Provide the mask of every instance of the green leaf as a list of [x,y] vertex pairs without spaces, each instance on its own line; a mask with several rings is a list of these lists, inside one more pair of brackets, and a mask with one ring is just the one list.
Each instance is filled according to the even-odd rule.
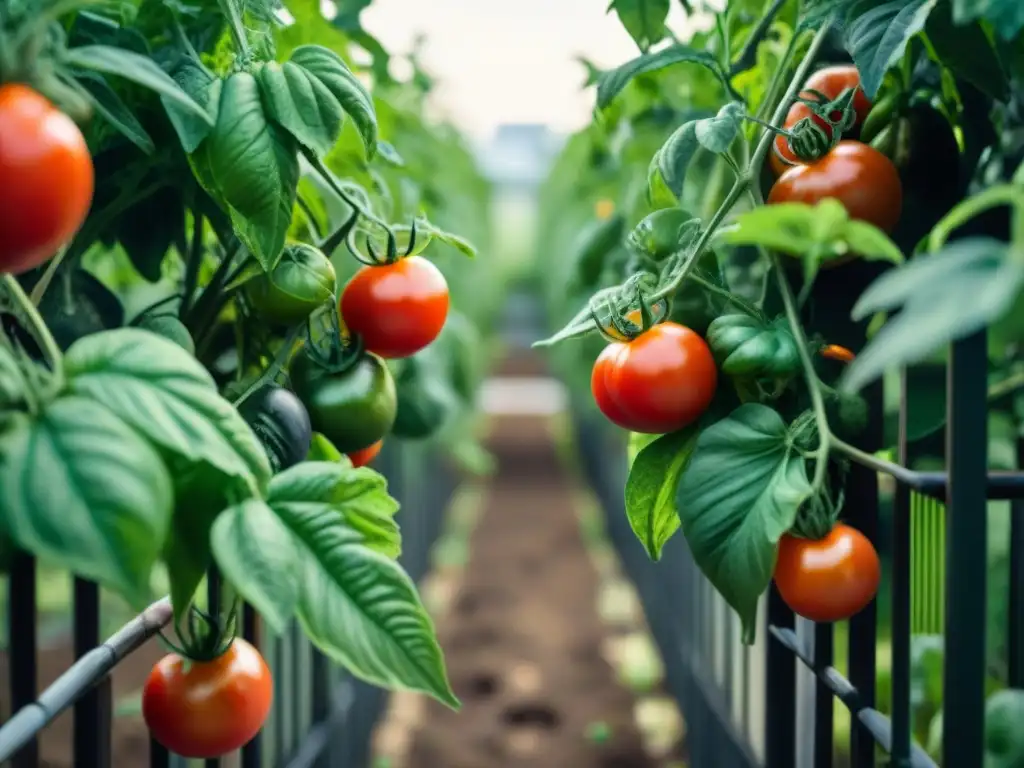
[[204,463],[232,481],[235,488],[259,495],[269,482],[270,468],[266,455],[250,428],[231,404],[219,395],[212,377],[200,363],[174,342],[142,329],[125,328],[84,337],[70,348],[64,361],[69,391],[92,399],[132,426],[171,457],[175,468]]
[[704,430],[678,487],[676,503],[682,527],[695,561],[708,579],[741,618],[743,642],[750,645],[755,638],[758,600],[770,583],[774,569],[778,540],[794,523],[799,508],[812,494],[804,460],[789,443],[787,426],[776,411],[759,404],[743,404],[730,415]]
[[151,59],[143,55],[121,48],[103,45],[89,45],[69,49],[63,53],[63,61],[72,66],[121,77],[136,83],[155,92],[165,99],[172,101],[181,109],[192,114],[196,118],[212,125],[213,121],[207,111],[190,96],[165,72]]
[[294,613],[299,599],[299,556],[289,530],[271,508],[261,500],[251,499],[222,511],[213,524],[211,535],[212,551],[220,571],[244,599],[256,609],[274,632],[283,632]]
[[146,154],[152,154],[155,149],[154,142],[135,116],[119,96],[110,86],[103,77],[91,72],[77,74],[76,79],[89,94],[92,107],[120,133]]
[[982,19],[988,21],[992,26],[993,30],[1005,40],[1009,41],[1016,37],[1024,27],[1024,5],[1017,0],[952,0],[954,24],[961,25],[976,19]]
[[336,449],[330,440],[320,433],[314,432],[312,436],[310,449],[307,457],[307,461],[318,461],[335,462],[348,461],[347,457]]
[[308,71],[292,62],[281,64],[269,62],[259,71],[258,76],[267,116],[291,134],[298,142],[319,155],[327,154],[337,141],[344,119],[344,111],[334,96],[322,82]]
[[597,107],[604,110],[635,76],[655,71],[680,63],[697,63],[710,69],[720,78],[724,77],[714,56],[706,51],[700,51],[678,44],[674,44],[654,53],[646,53],[614,69],[601,73],[597,80]]
[[892,310],[902,305],[902,311],[883,326],[845,371],[841,386],[848,391],[857,391],[889,370],[921,361],[943,345],[970,335],[1002,318],[1009,310],[1024,287],[1024,265],[1010,256],[1005,243],[991,238],[977,237],[953,242],[934,255],[920,256],[901,269],[882,275],[862,295],[853,310],[854,319],[860,319],[879,311]]
[[117,590],[134,604],[146,602],[150,575],[168,531],[173,496],[170,475],[163,461],[146,439],[105,407],[85,397],[69,395],[52,402],[35,419],[23,414],[10,414],[0,433],[0,517],[15,543],[37,556],[53,560],[76,574]]
[[317,45],[307,45],[294,49],[289,62],[304,69],[306,73],[320,82],[333,96],[341,107],[353,120],[363,142],[368,158],[372,158],[376,154],[378,137],[377,118],[372,98],[365,87],[337,54],[330,49]]
[[536,342],[532,346],[536,348],[549,347],[566,340],[583,336],[599,328],[589,304],[600,306],[607,300],[616,300],[620,291],[619,286],[609,287],[594,294],[587,306],[582,309],[559,331],[546,339]]
[[212,132],[191,157],[197,178],[210,193],[226,206],[239,237],[267,272],[272,271],[280,257],[291,221],[299,175],[298,153],[294,140],[275,124],[268,122],[264,114],[257,82],[248,72],[237,72],[226,81],[221,91],[217,121]]
[[670,0],[613,0],[608,8],[608,12],[615,10],[622,24],[641,50],[646,51],[653,45],[664,39],[666,32],[665,24],[670,8]]
[[868,98],[874,99],[881,85],[886,72],[902,58],[909,40],[923,29],[930,13],[940,0],[888,0],[852,18],[847,26],[845,34],[846,46],[860,74],[861,84]]
[[954,73],[994,99],[1005,102],[1009,97],[1009,83],[1001,62],[986,32],[979,21],[963,24],[954,24],[951,3],[941,1],[930,14],[925,27],[926,34],[941,62]]
[[730,245],[758,245],[790,255],[802,257],[806,279],[812,279],[822,264],[854,254],[863,260],[902,263],[903,255],[898,246],[882,231],[870,224],[850,219],[843,205],[830,197],[813,206],[803,203],[782,203],[755,208],[736,217],[733,223],[719,230],[715,237]]
[[221,512],[231,504],[221,475],[205,465],[195,465],[174,474],[174,509],[169,533],[161,556],[167,566],[170,594],[175,620],[179,622],[186,617],[196,592],[213,562],[211,550],[210,533],[213,523]]
[[347,459],[343,462],[324,462],[311,460],[299,465],[276,477],[271,486],[271,504],[275,505],[280,499],[300,499],[329,505],[340,513],[343,523],[353,531],[361,535],[366,546],[388,557],[397,558],[401,552],[401,535],[395,517],[399,507],[398,502],[387,493],[386,478],[368,467],[353,468]]
[[311,502],[309,497],[325,491],[330,485],[330,477],[319,478],[317,474],[337,473],[340,465],[305,463],[279,474],[272,483],[269,503],[291,532],[298,550],[299,600],[297,614],[306,634],[325,653],[360,678],[377,685],[425,692],[454,708],[460,706],[448,683],[444,663],[431,621],[420,602],[415,585],[396,562],[366,546],[361,535],[349,527],[337,509],[326,503]]
[[744,107],[739,102],[732,102],[723,106],[716,116],[686,123],[676,130],[665,142],[655,156],[660,174],[668,188],[678,199],[681,195],[684,182],[688,168],[698,150],[702,148],[713,153],[725,153],[739,133]]
[[660,560],[663,546],[681,525],[675,505],[675,497],[680,478],[692,456],[699,434],[698,428],[692,427],[661,436],[641,449],[632,463],[625,489],[625,506],[630,525],[652,560]]
[[188,154],[193,153],[211,132],[216,122],[223,81],[210,73],[199,63],[187,58],[181,60],[172,71],[172,76],[179,87],[204,109],[206,116],[197,116],[190,110],[183,109],[177,102],[166,97],[161,97],[164,108],[178,136],[183,149]]
[[425,219],[421,218],[416,221],[417,231],[417,239],[423,236],[449,245],[468,257],[473,258],[477,257],[477,250],[473,244],[461,236],[440,229],[429,222]]

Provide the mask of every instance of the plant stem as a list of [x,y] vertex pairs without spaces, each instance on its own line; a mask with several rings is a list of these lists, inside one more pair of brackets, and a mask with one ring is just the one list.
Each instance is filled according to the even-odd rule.
[[[774,132],[766,128],[761,136],[745,173],[739,176],[720,207],[715,213],[697,242],[693,256],[685,266],[664,286],[653,295],[653,300],[665,297],[675,292],[694,267],[711,238],[740,197],[747,191],[756,176],[775,137]],[[789,104],[798,92],[831,28],[831,20],[827,20],[816,33],[805,57],[798,66],[783,98],[777,106],[770,125],[777,126],[784,120]]]
[[1024,386],[1024,371],[1015,374],[989,387],[987,397],[989,401],[996,400],[1013,393]]
[[288,361],[293,351],[296,342],[305,328],[305,322],[297,326],[291,330],[270,365],[243,393],[233,404],[238,409],[245,401],[269,381],[272,381]]
[[757,50],[766,37],[776,16],[787,0],[774,0],[772,4],[757,25],[752,31],[739,56],[732,64],[729,71],[730,79],[738,74],[751,68],[756,64]]
[[63,381],[63,364],[61,351],[36,307],[26,294],[16,279],[11,274],[3,274],[0,278],[12,299],[21,319],[28,324],[30,332],[42,349],[46,362],[59,381]]
[[198,282],[199,273],[204,253],[203,244],[205,221],[202,214],[193,209],[193,231],[190,243],[184,283],[184,292],[180,312],[187,312],[191,305]]
[[31,302],[34,306],[38,307],[45,293],[61,265],[68,251],[68,247],[65,246],[50,260],[44,273],[31,291],[30,298]]
[[825,479],[832,437],[818,377],[809,352],[809,344],[803,329],[791,288],[777,256],[772,256],[772,266],[784,305],[786,317],[795,341],[803,369],[805,379],[811,398],[819,435],[819,444],[816,451],[817,459],[812,486],[813,492],[818,492],[822,487]]
[[745,300],[726,289],[716,285],[697,274],[691,274],[690,279],[709,292],[719,296],[726,301],[735,305],[751,316],[761,318],[762,314],[759,309]]
[[388,225],[346,192],[333,173],[315,153],[306,150],[303,154],[314,169],[333,191],[337,195],[347,204],[368,220],[388,230]]
[[[1014,209],[1014,221],[1013,242],[1016,247],[1024,246],[1020,241],[1024,236],[1024,191],[1012,184],[1003,184],[998,186],[991,187],[965,200],[950,211],[938,222],[932,230],[928,240],[928,250],[933,253],[940,250],[955,230],[983,212],[997,206],[1008,205]],[[1023,225],[1018,227],[1018,221]]]
[[228,25],[237,49],[240,55],[248,56],[250,51],[244,25],[239,7],[236,0],[218,0],[218,4],[228,21]]

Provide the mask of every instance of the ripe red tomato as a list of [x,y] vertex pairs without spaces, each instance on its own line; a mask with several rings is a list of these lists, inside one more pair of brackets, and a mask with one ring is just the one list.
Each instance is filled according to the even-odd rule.
[[169,654],[154,666],[144,686],[142,698],[143,717],[153,737],[170,751],[189,758],[211,758],[220,756],[242,747],[256,736],[266,720],[271,707],[273,688],[271,672],[260,653],[247,641],[237,637],[225,653],[209,662],[189,661],[176,654]]
[[767,203],[798,202],[814,204],[826,198],[834,198],[843,204],[851,218],[867,222],[887,232],[891,232],[899,221],[902,207],[902,187],[897,169],[887,157],[870,146],[856,141],[843,140],[824,157],[811,164],[793,166],[776,181],[769,194]]
[[797,614],[817,622],[831,622],[847,619],[865,608],[876,595],[880,579],[880,562],[875,548],[863,534],[850,526],[841,523],[835,525],[830,533],[822,540],[810,540],[785,534],[780,541],[774,575],[774,581],[784,601]]
[[610,421],[630,431],[657,434],[678,430],[693,422],[706,410],[714,396],[717,383],[717,371],[711,351],[703,339],[690,329],[673,322],[664,322],[653,327],[628,343],[613,343],[599,356],[592,373],[592,391],[600,409]]
[[0,272],[18,274],[34,268],[51,257],[74,236],[88,213],[94,189],[94,166],[83,135],[73,121],[37,92],[22,84],[0,85]]
[[345,287],[340,302],[340,310],[344,322],[350,331],[361,336],[367,350],[385,358],[402,358],[410,356],[424,348],[437,337],[444,325],[449,307],[449,293],[445,278],[434,264],[418,256],[402,258],[394,264],[362,267]]
[[[836,98],[847,88],[856,88],[853,104],[856,115],[855,129],[863,123],[871,109],[872,104],[860,86],[860,77],[856,67],[849,65],[837,65],[824,68],[816,72],[806,81],[804,88],[819,91],[831,100]],[[771,166],[777,176],[781,174],[790,167],[778,155],[780,154],[793,165],[799,162],[790,149],[785,137],[777,136],[775,140],[775,150],[769,154]],[[819,126],[828,131],[828,127],[825,122],[813,116],[810,107],[800,102],[795,102],[791,107],[786,117],[783,127],[788,130],[804,117],[812,117]],[[810,92],[802,91],[801,95],[806,98],[811,97]]]
[[348,457],[352,463],[353,467],[358,468],[370,464],[379,454],[383,445],[383,440],[379,440],[365,448],[347,453]]

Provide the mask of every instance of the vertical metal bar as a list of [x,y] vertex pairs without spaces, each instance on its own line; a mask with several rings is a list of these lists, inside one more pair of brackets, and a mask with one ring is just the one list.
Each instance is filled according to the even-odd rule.
[[[95,750],[93,754],[96,760],[95,764],[82,761],[81,765],[87,768],[110,768],[113,764],[112,753],[113,690],[110,674],[104,676],[94,689],[96,701],[97,716],[96,720],[97,732],[95,738]],[[79,757],[76,750],[75,758],[77,766]]]
[[[867,607],[849,620],[848,668],[850,681],[857,689],[865,707],[875,707],[877,627],[877,603],[873,600]],[[845,509],[850,511],[849,520],[877,547],[878,543],[878,479],[876,471],[855,464],[850,470],[846,491]],[[884,438],[883,385],[880,380],[863,392],[868,408],[867,428],[861,438],[861,445],[869,451],[880,449]],[[852,768],[873,768],[875,764],[876,745],[873,736],[862,727],[857,719],[853,717],[850,730],[850,759]]]
[[[311,691],[313,718],[315,722],[322,722],[328,719],[331,713],[330,661],[320,650],[313,649],[313,656],[312,684]],[[335,764],[333,760],[333,739],[329,738],[315,763],[315,768],[329,768]]]
[[[817,768],[833,768],[833,741],[834,701],[832,692],[820,681],[815,681],[813,765]],[[814,646],[813,657],[816,666],[831,666],[833,662],[834,647],[833,624],[815,624],[814,629]]]
[[[1024,499],[1015,499],[1011,505],[1009,560],[1009,595],[1007,638],[1008,646],[1008,685],[1012,688],[1024,688]],[[1018,439],[1017,444],[1017,468],[1024,468],[1024,439]]]
[[[892,533],[891,594],[892,627],[891,650],[892,655],[891,672],[892,739],[890,764],[892,768],[910,768],[912,722],[910,701],[911,581],[912,556],[911,547],[911,493],[909,487],[898,482],[894,493]],[[910,466],[911,460],[908,443],[909,410],[914,407],[908,396],[907,374],[904,369],[901,373],[898,439],[898,462],[904,466]]]
[[149,764],[150,768],[169,768],[170,764],[170,756],[168,750],[156,741],[157,740],[150,738],[150,757]]
[[[243,638],[264,652],[260,645],[258,618],[258,613],[247,603],[242,605],[242,620],[241,625]],[[264,734],[260,732],[246,745],[241,749],[241,768],[261,768],[262,763],[261,746]]]
[[[110,726],[110,713],[101,712],[100,687],[96,687],[84,694],[74,706],[73,725],[73,765],[77,768],[99,768],[108,764],[101,761],[104,740],[109,754],[110,732],[103,733],[103,725]],[[73,636],[75,658],[79,658],[100,645],[100,599],[98,586],[94,583],[75,577],[73,584],[74,603]]]
[[[222,584],[219,572],[215,567],[211,567],[207,573],[207,607],[209,615],[217,622],[221,619],[222,598],[221,591]],[[220,768],[220,758],[207,758],[204,762],[205,768]]]
[[987,470],[987,368],[986,331],[982,331],[952,345],[949,365],[947,447],[949,478],[947,505],[947,564],[944,671],[944,729],[942,764],[946,766],[979,765],[983,757],[986,644],[986,578],[987,556],[986,480]]
[[[766,642],[767,650],[765,696],[765,721],[766,768],[794,768],[796,760],[795,720],[796,698],[795,673],[797,661],[791,651],[769,636]],[[793,628],[795,623],[793,613],[784,602],[772,583],[768,598],[768,618],[770,624],[780,628]]]
[[[8,620],[10,680],[12,713],[34,702],[37,695],[37,647],[36,564],[34,558],[22,552],[16,552],[12,558],[8,587],[9,591]],[[38,740],[33,738],[12,760],[12,768],[35,768],[39,765]]]

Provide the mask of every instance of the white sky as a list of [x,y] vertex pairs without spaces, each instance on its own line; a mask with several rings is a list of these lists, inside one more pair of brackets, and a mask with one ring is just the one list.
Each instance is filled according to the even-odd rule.
[[[436,106],[464,131],[477,138],[486,138],[502,123],[545,123],[557,131],[573,130],[588,122],[593,106],[593,89],[582,90],[586,70],[574,58],[581,54],[603,67],[618,65],[639,53],[614,14],[606,14],[607,0],[376,0],[362,15],[363,25],[393,53],[408,53],[417,34],[427,36],[422,55],[423,67],[437,79]],[[681,30],[679,4],[674,3],[670,25]]]

